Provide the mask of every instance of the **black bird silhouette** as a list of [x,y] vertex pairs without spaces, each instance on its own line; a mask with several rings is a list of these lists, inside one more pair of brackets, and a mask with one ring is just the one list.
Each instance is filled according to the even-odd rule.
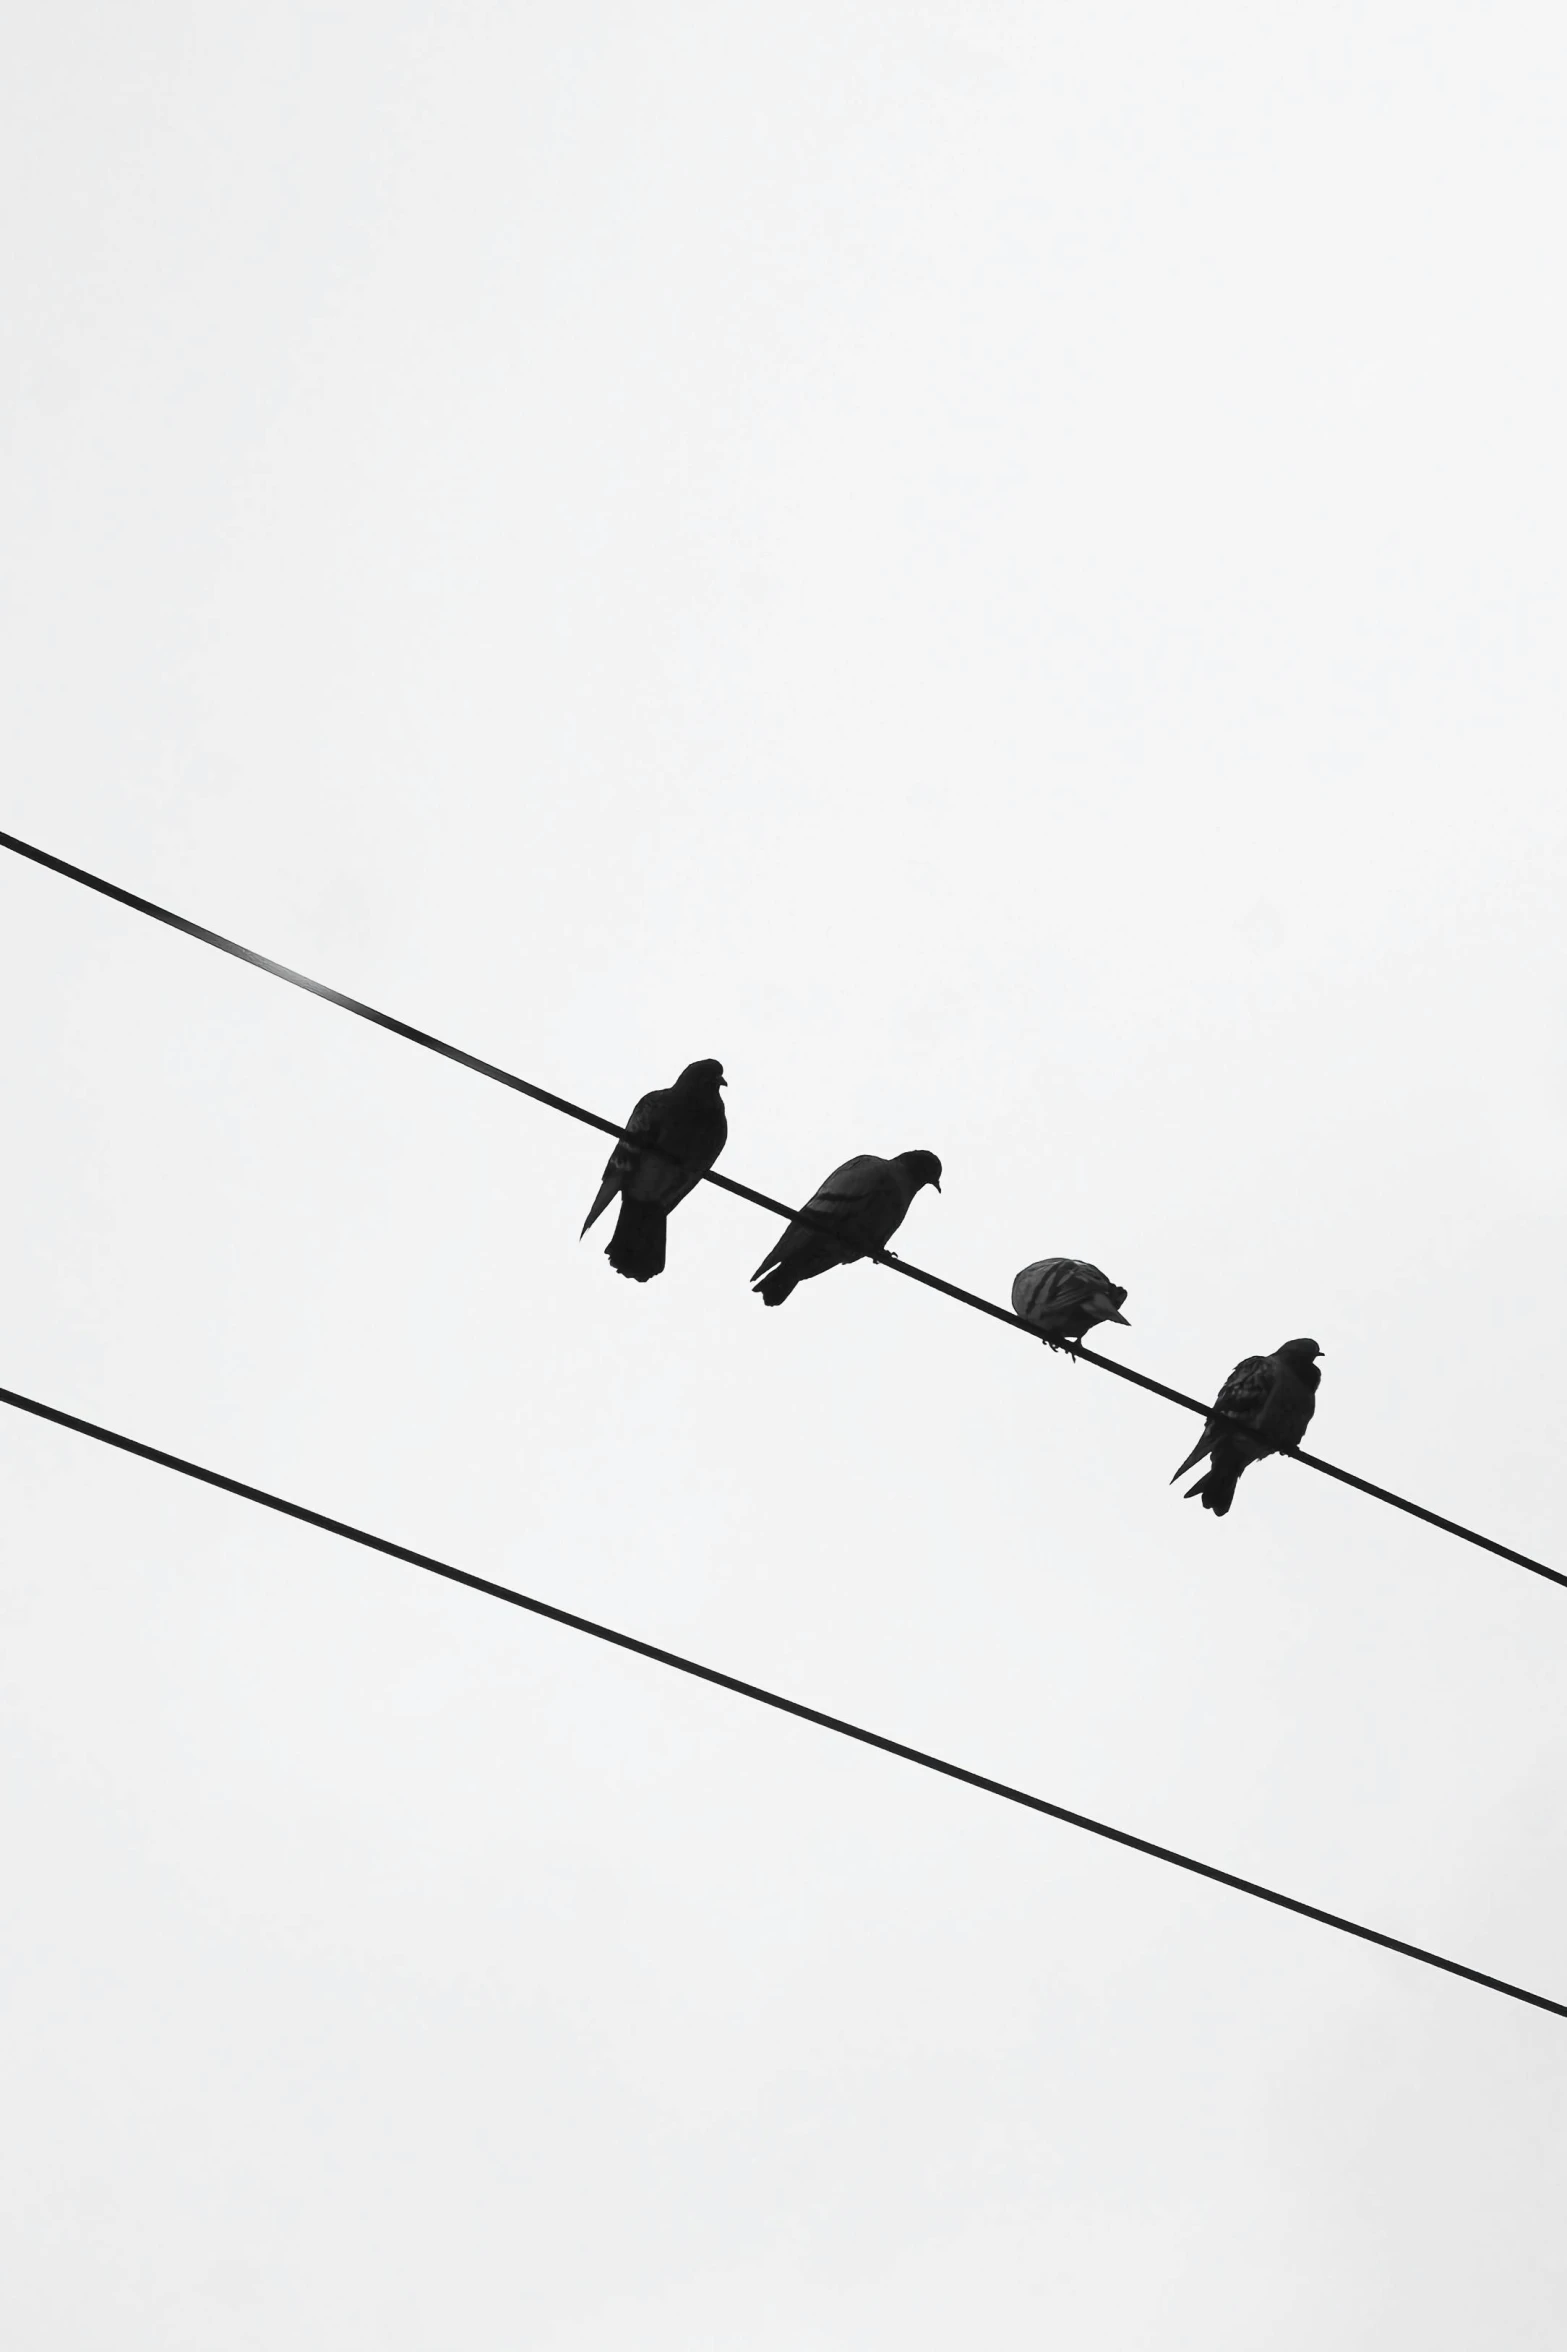
[[927,1183],[940,1190],[941,1163],[933,1153],[915,1150],[887,1159],[874,1155],[858,1155],[835,1170],[806,1205],[803,1216],[792,1221],[750,1279],[768,1306],[782,1304],[798,1283],[881,1250],[900,1225],[916,1193]]
[[622,1198],[617,1222],[605,1254],[618,1273],[642,1283],[658,1275],[665,1267],[667,1217],[715,1163],[727,1139],[727,1121],[719,1090],[726,1084],[720,1062],[709,1059],[689,1064],[670,1088],[649,1092],[637,1102],[604,1170],[601,1186],[581,1231],[584,1235],[618,1192]]
[[1251,1462],[1298,1446],[1313,1415],[1321,1375],[1316,1360],[1324,1353],[1312,1338],[1288,1340],[1271,1356],[1253,1356],[1238,1363],[1221,1388],[1200,1440],[1172,1477],[1171,1484],[1205,1455],[1212,1456],[1209,1470],[1186,1494],[1201,1497],[1203,1507],[1222,1517],[1229,1511],[1240,1475]]

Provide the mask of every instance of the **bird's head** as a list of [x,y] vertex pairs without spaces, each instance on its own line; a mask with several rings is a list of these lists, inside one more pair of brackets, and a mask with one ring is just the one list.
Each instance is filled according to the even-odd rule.
[[928,1151],[916,1150],[898,1155],[907,1172],[914,1192],[928,1183],[939,1191],[941,1187],[942,1164],[936,1155]]
[[1098,1267],[1087,1261],[1077,1261],[1076,1268],[1084,1282],[1095,1286],[1089,1302],[1095,1320],[1118,1323],[1128,1327],[1128,1320],[1120,1311],[1128,1294],[1125,1287],[1114,1284]]
[[1279,1356],[1301,1365],[1306,1365],[1321,1357],[1324,1352],[1315,1340],[1310,1338],[1297,1338],[1287,1342],[1276,1351]]
[[714,1094],[726,1084],[721,1063],[714,1059],[704,1059],[686,1066],[676,1084],[684,1092],[699,1094]]

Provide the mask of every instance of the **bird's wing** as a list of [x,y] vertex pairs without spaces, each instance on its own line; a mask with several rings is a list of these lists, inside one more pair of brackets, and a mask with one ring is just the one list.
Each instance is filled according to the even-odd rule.
[[1223,1383],[1201,1435],[1193,1449],[1173,1475],[1171,1483],[1225,1439],[1236,1440],[1241,1434],[1232,1423],[1255,1423],[1265,1407],[1273,1389],[1276,1367],[1271,1357],[1248,1357],[1236,1365]]
[[1087,1295],[1079,1278],[1080,1270],[1068,1258],[1051,1258],[1035,1262],[1021,1270],[1014,1279],[1011,1294],[1013,1310],[1022,1321],[1031,1322],[1051,1320],[1058,1309],[1078,1302]]
[[891,1163],[877,1155],[857,1155],[834,1170],[806,1205],[811,1212],[822,1216],[849,1217],[889,1179]]
[[1170,1483],[1174,1484],[1184,1473],[1212,1450],[1215,1434],[1213,1424],[1208,1421],[1191,1451],[1172,1475]]
[[683,1200],[713,1165],[727,1140],[727,1120],[721,1103],[692,1103],[671,1089],[655,1130],[648,1135],[635,1170],[625,1186],[629,1197],[652,1202],[669,1212]]
[[1242,1422],[1254,1422],[1264,1410],[1272,1393],[1278,1370],[1274,1358],[1266,1356],[1255,1356],[1244,1359],[1236,1365],[1221,1387],[1215,1402],[1214,1414]]
[[840,1262],[842,1256],[858,1254],[866,1245],[860,1237],[862,1230],[872,1225],[879,1195],[890,1192],[895,1209],[899,1200],[907,1206],[905,1192],[889,1162],[875,1155],[859,1155],[834,1170],[805,1206],[800,1218],[793,1220],[750,1279],[756,1281],[769,1270],[818,1247],[824,1251],[823,1267]]
[[837,1168],[807,1204],[808,1214],[831,1225],[843,1242],[859,1249],[878,1246],[907,1210],[910,1192],[901,1172],[892,1163],[875,1155],[859,1155]]
[[623,1136],[617,1139],[605,1167],[600,1188],[581,1231],[584,1235],[615,1196],[635,1175],[645,1146],[656,1138],[669,1090],[652,1090],[637,1101],[627,1122]]

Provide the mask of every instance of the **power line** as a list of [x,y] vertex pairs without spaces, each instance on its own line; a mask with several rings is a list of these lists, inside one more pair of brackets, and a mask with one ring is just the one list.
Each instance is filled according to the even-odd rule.
[[[410,1024],[0,830],[0,847],[188,936],[577,1121],[617,1138],[625,1132],[617,1124]],[[1559,1585],[1567,1586],[1567,1574],[1307,1452],[1293,1448],[1286,1457]],[[874,1252],[876,1262],[1038,1341],[1040,1335],[1014,1314],[889,1252]],[[1207,1419],[1214,1408],[1075,1341],[1061,1343],[1077,1358]],[[702,1179],[785,1220],[814,1224],[820,1221],[726,1175],[708,1169]]]
[[1567,2005],[980,1773],[543,1600],[465,1570],[11,1390],[0,1388],[0,1402],[103,1444],[606,1643],[1011,1803],[1518,2001],[1566,2018]]

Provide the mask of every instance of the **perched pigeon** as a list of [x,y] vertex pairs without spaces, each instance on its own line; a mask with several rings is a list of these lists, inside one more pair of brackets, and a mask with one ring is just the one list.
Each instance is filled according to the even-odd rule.
[[665,1269],[667,1216],[715,1163],[727,1140],[727,1122],[719,1091],[725,1084],[721,1064],[714,1059],[687,1065],[671,1088],[650,1092],[639,1100],[606,1165],[601,1186],[582,1229],[584,1235],[618,1192],[622,1197],[617,1223],[605,1253],[618,1273],[643,1283]]
[[915,1150],[886,1159],[873,1155],[859,1155],[836,1169],[807,1204],[802,1216],[793,1220],[751,1278],[767,1306],[782,1304],[799,1282],[881,1250],[900,1225],[916,1193],[927,1183],[940,1189],[941,1163],[933,1153]]
[[1210,1469],[1187,1493],[1187,1499],[1200,1495],[1204,1507],[1222,1517],[1230,1508],[1240,1474],[1250,1462],[1298,1446],[1312,1418],[1320,1375],[1316,1360],[1323,1352],[1313,1339],[1290,1339],[1272,1355],[1242,1359],[1224,1383],[1199,1441],[1174,1475],[1171,1484],[1205,1455],[1212,1455]]
[[1055,1348],[1064,1340],[1079,1341],[1091,1327],[1103,1322],[1128,1323],[1120,1310],[1128,1293],[1090,1262],[1054,1257],[1037,1261],[1021,1270],[1011,1286],[1012,1311]]

